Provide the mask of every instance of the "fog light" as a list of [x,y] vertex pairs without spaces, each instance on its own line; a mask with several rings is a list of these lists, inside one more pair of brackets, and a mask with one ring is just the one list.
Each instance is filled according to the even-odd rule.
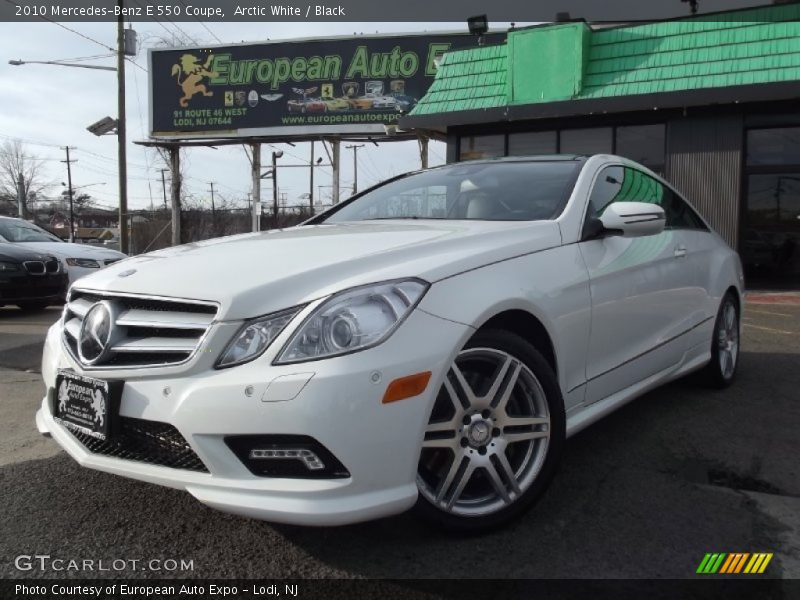
[[234,435],[224,437],[225,443],[250,472],[259,477],[312,479],[333,479],[350,477],[350,473],[338,459],[322,444],[311,436],[292,434],[264,434],[260,435]]
[[293,459],[302,461],[309,470],[320,470],[325,468],[324,464],[318,456],[310,450],[299,448],[287,448],[285,449],[253,449],[250,451],[249,458],[254,459],[280,460]]

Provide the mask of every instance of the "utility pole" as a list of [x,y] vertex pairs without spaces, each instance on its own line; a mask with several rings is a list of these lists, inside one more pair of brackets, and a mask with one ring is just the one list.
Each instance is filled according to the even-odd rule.
[[311,143],[310,156],[310,174],[309,197],[309,204],[310,212],[313,217],[314,213],[314,166],[315,168],[314,159],[314,142],[312,139]]
[[164,209],[166,210],[168,209],[167,198],[166,186],[165,177],[165,173],[170,171],[170,169],[160,169],[162,181],[163,196],[164,204]]
[[66,151],[66,160],[60,162],[66,163],[68,176],[67,180],[68,186],[69,212],[69,241],[70,243],[74,242],[74,220],[73,197],[73,189],[71,179],[71,163],[78,161],[70,159],[70,151],[71,147],[67,146],[61,148]]
[[25,215],[26,193],[24,176],[22,172],[18,173],[17,188],[18,214],[20,219],[24,219]]
[[215,216],[215,208],[214,187],[214,181],[210,182],[209,181],[210,187],[211,200],[212,214],[212,220]]
[[171,145],[169,149],[171,177],[171,206],[172,216],[171,220],[172,228],[172,246],[177,246],[181,244],[181,186],[180,163],[180,151],[179,146]]
[[422,134],[418,135],[418,142],[420,155],[421,167],[423,170],[428,168],[429,155],[428,157],[428,137]]
[[[274,150],[272,153],[272,174],[271,172],[273,191],[273,208],[274,228],[278,229],[278,199],[277,176],[277,161],[278,155]],[[281,150],[281,156],[283,154]]]
[[261,218],[261,189],[260,185],[261,181],[261,143],[253,143],[251,147],[252,153],[252,211],[251,215],[252,223],[252,231],[257,232],[261,230],[260,224]]
[[356,145],[352,145],[346,146],[346,149],[353,149],[354,171],[353,194],[354,196],[357,192],[357,175],[358,171],[357,166],[358,166],[357,159],[357,153],[358,149],[363,148],[365,144]]
[[340,140],[337,138],[331,142],[332,148],[332,164],[333,176],[331,196],[332,196],[332,204],[338,204],[340,191]]
[[120,251],[125,254],[129,253],[127,194],[126,132],[125,81],[125,45],[124,22],[124,0],[116,0],[121,13],[117,21],[117,64],[118,86],[118,123],[117,127],[118,149],[119,200]]
[[210,231],[211,231],[211,237],[217,237],[217,226],[215,209],[214,188],[214,181],[209,182],[210,187],[211,203],[212,219]]

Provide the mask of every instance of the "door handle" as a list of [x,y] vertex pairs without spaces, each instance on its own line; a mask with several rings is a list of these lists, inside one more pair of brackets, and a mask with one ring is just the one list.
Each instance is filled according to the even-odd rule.
[[686,256],[687,251],[685,246],[677,246],[674,250],[674,257],[677,258],[682,258]]

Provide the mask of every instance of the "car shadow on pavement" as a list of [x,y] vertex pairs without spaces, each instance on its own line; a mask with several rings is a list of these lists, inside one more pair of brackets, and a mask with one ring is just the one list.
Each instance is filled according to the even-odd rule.
[[[744,353],[738,382],[726,391],[708,391],[684,379],[647,394],[569,440],[563,462],[549,490],[529,513],[508,527],[479,536],[455,536],[433,529],[408,514],[363,524],[333,528],[306,528],[272,524],[223,514],[203,506],[187,494],[84,469],[62,453],[56,457],[13,464],[0,469],[0,536],[1,576],[180,577],[559,578],[691,577],[705,552],[772,548],[777,524],[759,513],[745,495],[724,485],[715,485],[709,474],[718,467],[771,484],[775,490],[800,496],[795,460],[797,410],[793,397],[799,383],[794,354]],[[36,552],[67,558],[175,558],[193,561],[192,572],[21,573],[13,568],[13,557]],[[780,378],[767,378],[776,369],[785,374]]]

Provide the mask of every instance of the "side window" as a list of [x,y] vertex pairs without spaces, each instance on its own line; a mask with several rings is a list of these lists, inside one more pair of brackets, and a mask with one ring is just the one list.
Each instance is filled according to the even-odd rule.
[[609,204],[616,202],[633,201],[653,203],[664,207],[665,194],[669,191],[661,183],[649,176],[635,169],[619,166],[605,167],[598,175],[590,196],[584,227],[594,218],[600,217]]
[[612,203],[619,193],[621,189],[621,183],[624,178],[624,173],[622,167],[613,166],[604,168],[598,175],[595,181],[589,200],[586,217],[587,222],[592,218],[596,218],[600,216],[608,205]]
[[671,229],[690,229],[707,231],[707,228],[700,218],[688,204],[681,197],[671,190],[667,188],[667,193],[669,201],[665,202],[666,224],[666,228]]
[[706,227],[690,206],[672,190],[645,173],[629,167],[615,166],[603,169],[597,177],[590,197],[585,224],[593,218],[599,217],[610,203],[628,201],[652,203],[661,206],[664,210],[666,219],[665,229],[695,229],[706,230]]
[[637,170],[628,167],[614,166],[603,169],[598,176],[591,194],[589,204],[589,215],[596,217],[602,214],[608,205],[614,202],[632,201],[653,203],[663,206],[666,189],[661,183],[649,176]]

